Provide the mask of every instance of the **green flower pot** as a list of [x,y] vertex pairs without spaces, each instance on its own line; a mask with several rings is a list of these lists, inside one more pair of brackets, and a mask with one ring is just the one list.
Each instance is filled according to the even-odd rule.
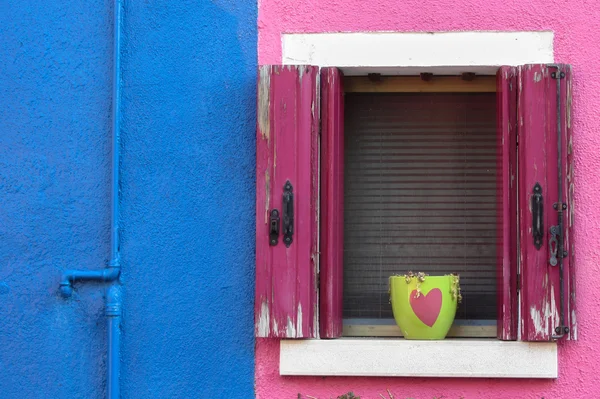
[[420,279],[416,276],[408,275],[406,276],[391,276],[389,280],[390,288],[390,296],[394,317],[403,334],[405,339],[433,340],[445,338],[454,320],[458,303],[460,296],[459,279],[457,275],[439,276],[426,276]]

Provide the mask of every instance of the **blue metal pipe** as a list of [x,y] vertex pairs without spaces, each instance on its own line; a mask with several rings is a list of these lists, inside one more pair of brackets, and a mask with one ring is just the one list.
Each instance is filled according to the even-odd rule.
[[111,183],[111,208],[110,259],[107,266],[104,270],[97,271],[67,270],[62,276],[60,283],[60,292],[66,298],[71,297],[73,290],[73,282],[78,281],[92,281],[109,282],[110,284],[106,292],[106,302],[105,313],[107,320],[107,385],[106,394],[108,399],[120,399],[120,344],[122,305],[121,285],[119,280],[121,269],[120,259],[119,202],[119,189],[120,175],[119,171],[120,153],[121,86],[120,66],[122,11],[122,0],[114,0],[114,18],[113,65],[112,110],[112,160]]
[[107,399],[120,399],[120,339],[121,331],[120,327],[121,321],[121,308],[122,304],[121,295],[121,286],[118,284],[111,284],[107,291],[106,303],[107,329],[107,346],[108,350],[107,359]]
[[117,280],[120,273],[120,267],[109,266],[103,270],[97,271],[73,270],[67,270],[62,276],[60,286],[61,294],[66,298],[71,297],[73,290],[73,283],[76,281],[91,281],[108,282]]
[[117,271],[116,278],[112,279],[106,294],[107,338],[107,387],[106,394],[108,399],[120,399],[120,361],[121,309],[122,305],[121,288],[118,278],[121,270],[120,257],[120,232],[119,227],[120,205],[119,187],[120,179],[120,139],[121,105],[121,37],[122,15],[122,0],[115,0],[113,15],[114,19],[113,26],[114,31],[113,52],[113,81],[112,110],[112,169],[111,184],[111,258],[109,262],[109,269]]
[[111,259],[108,266],[115,267],[120,267],[120,241],[119,220],[120,202],[119,204],[120,146],[120,137],[121,83],[120,69],[121,59],[121,19],[122,7],[121,0],[115,0],[114,5],[114,25],[113,60],[113,82],[112,105],[112,172],[111,181],[112,185],[111,190],[112,199],[111,204]]

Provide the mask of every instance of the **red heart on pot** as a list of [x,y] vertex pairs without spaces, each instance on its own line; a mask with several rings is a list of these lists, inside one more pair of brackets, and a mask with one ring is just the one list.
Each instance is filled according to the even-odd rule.
[[438,318],[441,309],[442,301],[442,294],[440,288],[434,288],[426,294],[421,293],[419,294],[416,289],[412,291],[410,297],[410,304],[416,316],[427,326],[432,327]]

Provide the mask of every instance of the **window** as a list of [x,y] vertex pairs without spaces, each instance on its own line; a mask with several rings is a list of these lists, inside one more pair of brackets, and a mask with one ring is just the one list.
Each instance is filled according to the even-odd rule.
[[[388,276],[420,271],[432,275],[460,273],[463,299],[457,311],[455,326],[448,336],[496,336],[496,319],[498,228],[502,223],[501,204],[498,200],[499,172],[498,161],[501,157],[496,128],[496,86],[494,77],[481,76],[476,87],[468,80],[455,79],[437,78],[427,82],[408,77],[382,78],[380,82],[361,77],[346,78],[344,137],[345,144],[344,179],[344,287],[343,298],[344,336],[396,336],[401,334],[394,321],[388,295]],[[419,92],[425,88],[432,92]]]
[[[574,339],[576,331],[557,328],[574,326],[574,292],[572,272],[570,229],[572,224],[572,157],[570,142],[571,68],[565,65],[529,65],[520,67],[501,67],[496,77],[495,99],[485,93],[435,94],[347,94],[345,102],[343,84],[356,86],[337,69],[306,66],[261,66],[258,87],[256,264],[255,334],[259,337],[300,338],[336,338],[343,335],[343,317],[377,313],[380,318],[389,317],[389,311],[373,311],[387,302],[381,292],[381,279],[372,276],[403,270],[385,269],[381,257],[412,253],[414,262],[435,270],[451,267],[462,268],[466,302],[462,315],[464,319],[494,320],[499,340],[550,341],[562,334]],[[455,128],[455,133],[436,145],[411,133],[410,126],[430,120],[434,113],[436,122]],[[456,236],[415,235],[408,222],[418,223],[419,231],[446,229],[444,216],[455,225]],[[393,248],[377,248],[380,260],[368,251],[372,235],[376,241],[391,240]],[[392,167],[408,167],[409,154],[421,154],[429,163],[414,159],[413,174],[402,174]],[[441,197],[423,196],[423,182],[441,182],[432,193]],[[433,163],[446,157],[461,161],[436,170]],[[392,190],[395,202],[382,204],[383,188]],[[375,280],[373,293],[359,298],[351,296],[364,293],[368,281]],[[380,127],[382,118],[391,118],[393,135]],[[411,151],[407,137],[423,141]],[[351,223],[369,222],[371,227],[349,228]],[[435,257],[453,257],[452,262],[432,262]],[[443,252],[440,243],[456,248],[456,252]],[[407,203],[419,213],[409,217]],[[476,78],[470,85],[475,87],[486,78]],[[426,251],[419,251],[418,243],[430,245]],[[410,234],[410,244],[395,244],[404,239]],[[401,113],[406,119],[396,120],[390,116]],[[354,290],[350,280],[363,281]],[[456,183],[443,183],[441,178],[446,176]],[[375,205],[368,202],[368,196],[377,198]],[[375,130],[377,140],[365,133]],[[396,235],[386,233],[393,229],[402,231]],[[465,112],[468,107],[476,108],[477,112]],[[473,262],[479,267],[465,268]],[[374,273],[368,265],[379,267]],[[561,243],[565,253],[559,256]],[[481,233],[473,226],[483,226]]]

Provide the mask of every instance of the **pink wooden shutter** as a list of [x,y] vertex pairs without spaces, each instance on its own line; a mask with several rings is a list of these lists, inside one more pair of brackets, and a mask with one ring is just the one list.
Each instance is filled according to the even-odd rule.
[[321,228],[320,247],[320,334],[322,338],[336,338],[342,336],[343,324],[342,314],[343,310],[343,286],[344,188],[344,116],[343,77],[341,71],[335,68],[324,68],[321,72],[321,118],[322,122],[321,141],[321,184],[320,217]]
[[517,131],[517,67],[501,67],[497,74],[497,97],[498,155],[497,159],[499,172],[497,188],[498,192],[498,237],[497,242],[498,252],[497,325],[497,335],[500,340],[516,340],[517,336],[517,226],[516,167],[517,145],[516,141]]
[[[317,279],[318,173],[318,139],[319,117],[318,86],[318,68],[310,66],[267,66],[259,68],[258,91],[256,210],[256,264],[255,331],[257,337],[298,338],[313,338],[318,336]],[[286,220],[294,225],[286,227]],[[274,228],[278,228],[279,233],[274,235]]]
[[[574,287],[572,227],[573,217],[573,181],[571,129],[571,67],[567,65],[526,65],[519,68],[518,130],[519,192],[520,254],[521,266],[521,339],[529,341],[547,341],[559,338],[563,334],[555,329],[563,324],[570,329],[563,335],[574,340],[577,334],[574,313],[575,291]],[[560,208],[564,208],[562,212],[563,225],[562,232],[554,227],[559,225]],[[560,265],[561,260],[560,247],[562,237],[564,256],[562,260],[562,288]],[[553,248],[558,251],[553,257]],[[556,258],[556,266],[551,265]],[[560,185],[563,191],[559,196]],[[559,182],[559,170],[562,175]],[[558,236],[553,237],[553,230]]]

